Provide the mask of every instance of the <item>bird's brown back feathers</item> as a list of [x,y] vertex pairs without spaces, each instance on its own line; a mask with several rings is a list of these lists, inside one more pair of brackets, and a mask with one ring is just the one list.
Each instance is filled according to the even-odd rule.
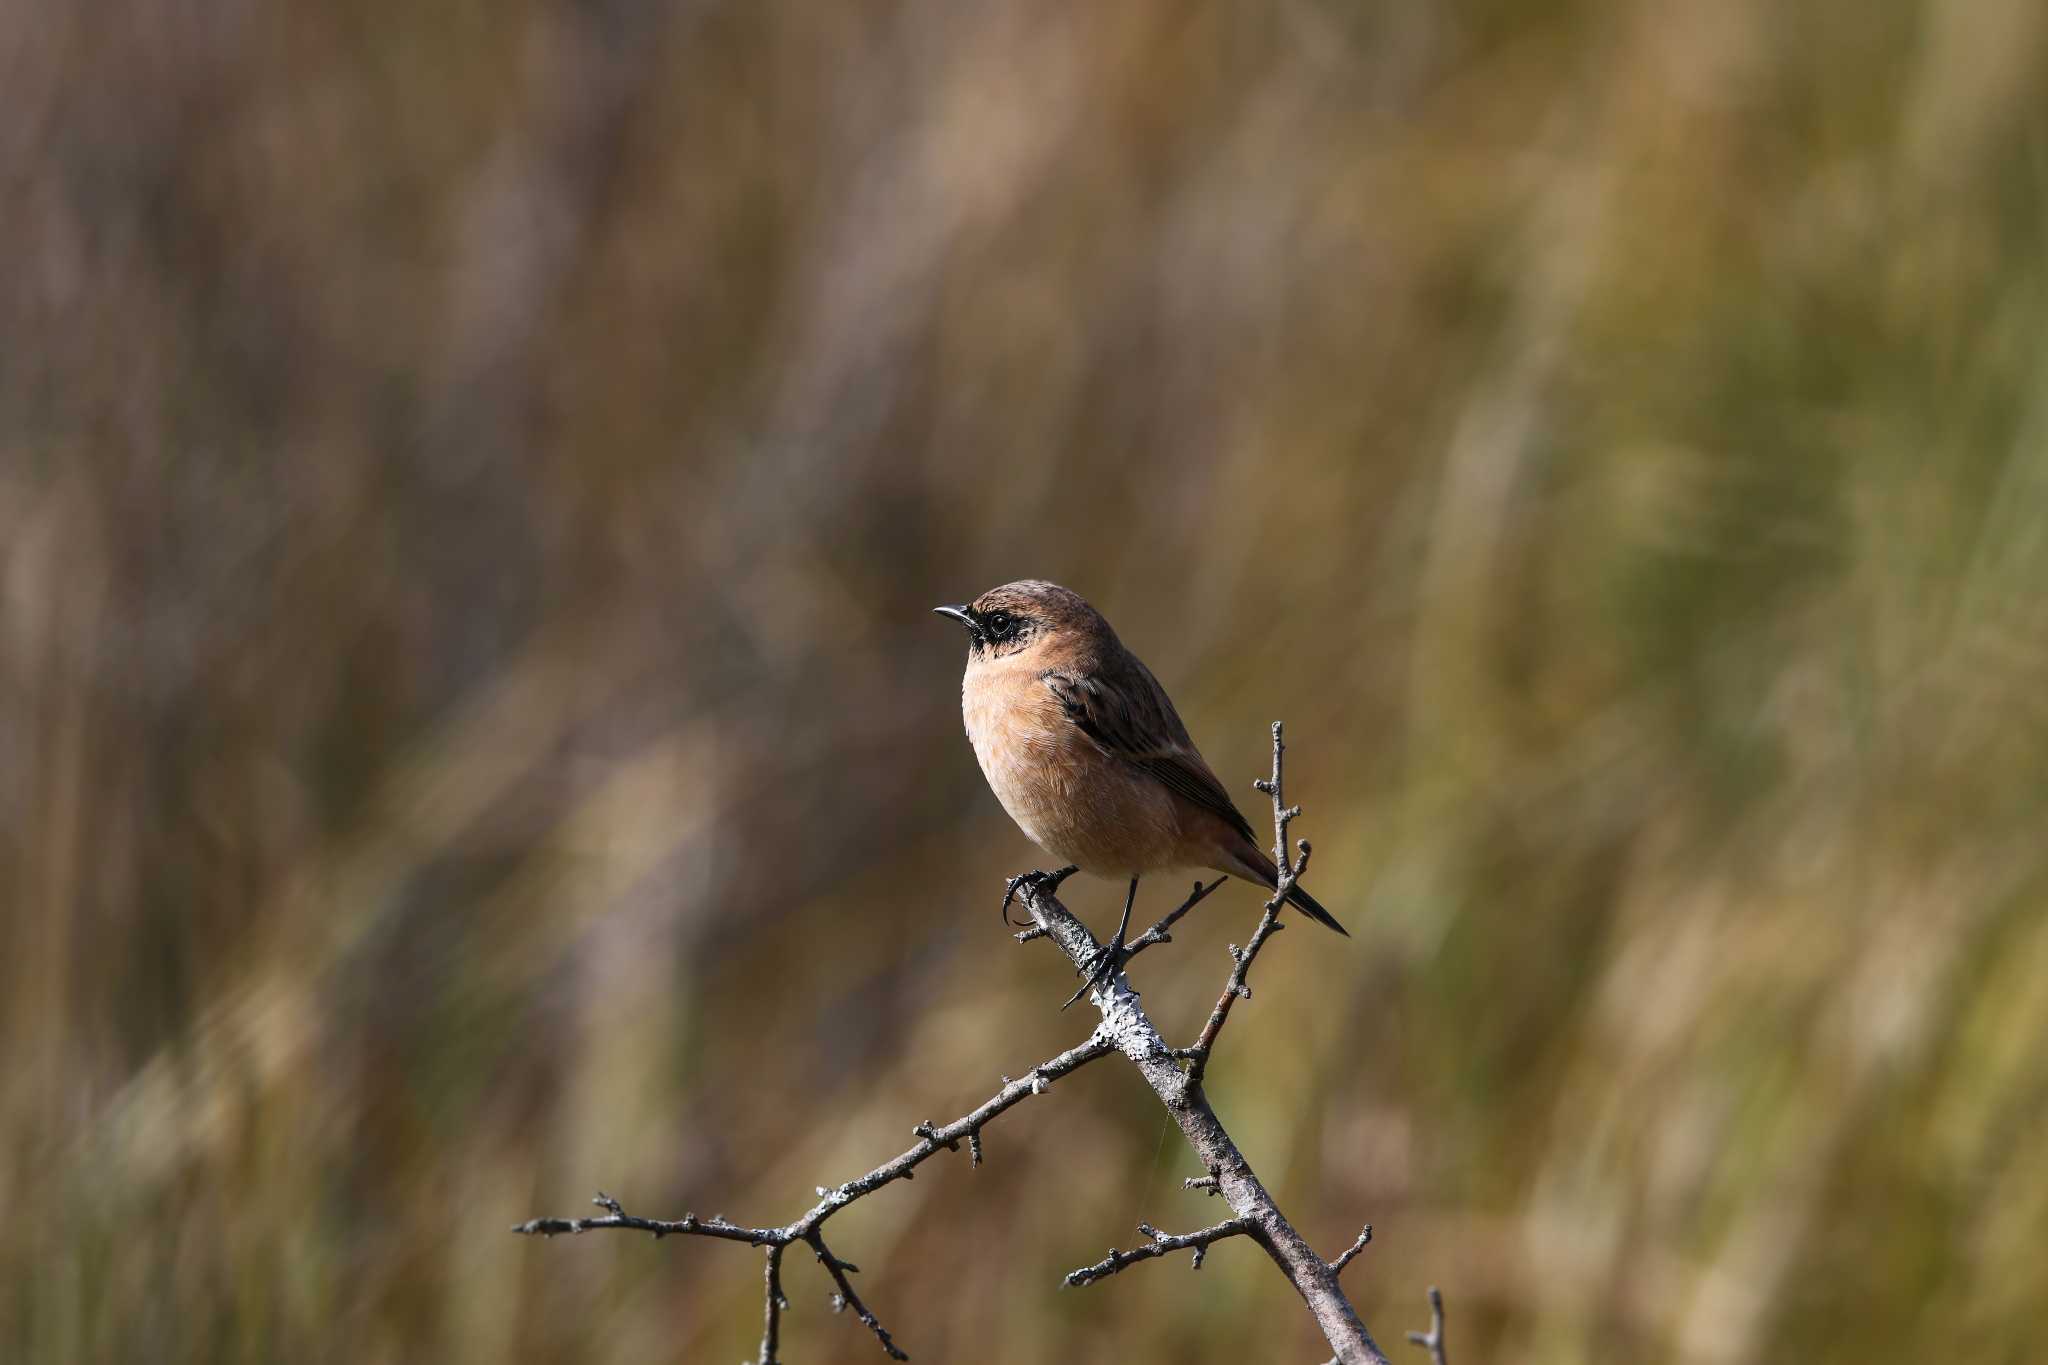
[[1249,841],[1253,839],[1251,827],[1200,755],[1165,691],[1142,662],[1119,646],[1114,655],[1098,661],[1092,672],[1072,668],[1049,670],[1041,676],[1060,704],[1067,719],[1109,755],[1135,766],[1195,805],[1213,813]]

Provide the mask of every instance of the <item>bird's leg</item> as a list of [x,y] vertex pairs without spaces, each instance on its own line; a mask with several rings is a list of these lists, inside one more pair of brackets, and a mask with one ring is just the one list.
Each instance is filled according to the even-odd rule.
[[1130,881],[1120,921],[1111,941],[1101,947],[1091,959],[1084,984],[1061,1008],[1069,1007],[1090,990],[1109,983],[1129,956],[1125,948],[1125,936],[1129,926],[1139,878],[1135,876]]
[[1006,926],[1021,927],[1008,919],[1008,911],[1018,891],[1026,886],[1048,893],[1055,893],[1064,880],[1080,871],[1076,865],[1068,865],[1053,872],[1035,870],[1009,878],[999,911]]

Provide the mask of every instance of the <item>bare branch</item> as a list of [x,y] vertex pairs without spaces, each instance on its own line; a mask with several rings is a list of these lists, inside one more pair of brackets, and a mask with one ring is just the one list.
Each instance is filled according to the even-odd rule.
[[1289,891],[1306,871],[1312,850],[1307,840],[1298,841],[1299,858],[1290,857],[1286,847],[1290,823],[1300,815],[1300,808],[1284,805],[1282,722],[1272,723],[1272,777],[1255,781],[1255,787],[1271,797],[1276,842],[1272,853],[1277,871],[1276,887],[1249,942],[1241,950],[1233,943],[1229,948],[1234,964],[1222,992],[1194,1045],[1179,1053],[1189,1061],[1189,1075],[1198,1082],[1204,1076],[1211,1052],[1236,1000],[1251,997],[1247,979],[1252,963],[1268,939],[1283,927],[1278,917]]
[[1220,876],[1206,884],[1196,882],[1190,895],[1175,909],[1126,945],[1126,962],[1151,946],[1172,941],[1169,931],[1172,925],[1223,884],[1228,878]]
[[1366,1224],[1354,1243],[1334,1261],[1330,1263],[1333,1274],[1341,1275],[1343,1269],[1369,1245],[1372,1239],[1372,1228],[1370,1224]]
[[764,1327],[760,1353],[756,1365],[776,1365],[779,1339],[779,1321],[781,1311],[789,1305],[781,1287],[780,1269],[784,1246],[776,1245],[768,1248],[765,1254]]
[[602,1230],[631,1230],[648,1232],[658,1239],[672,1235],[693,1235],[745,1242],[754,1245],[783,1245],[788,1239],[781,1228],[750,1228],[734,1224],[719,1216],[701,1220],[691,1212],[676,1220],[653,1220],[626,1214],[617,1200],[600,1191],[591,1202],[608,1210],[607,1216],[574,1219],[537,1218],[511,1228],[515,1234],[550,1236]]
[[1432,1313],[1431,1326],[1427,1334],[1410,1330],[1407,1334],[1407,1340],[1429,1352],[1433,1365],[1448,1365],[1444,1337],[1444,1316],[1441,1292],[1437,1286],[1431,1286],[1428,1292]]
[[896,1359],[907,1359],[844,1278],[853,1267],[827,1251],[818,1230],[836,1211],[897,1180],[912,1178],[916,1167],[941,1149],[956,1151],[964,1138],[969,1144],[971,1162],[980,1163],[980,1130],[998,1115],[1080,1067],[1116,1050],[1099,1027],[1094,1036],[1036,1067],[1017,1081],[1005,1077],[1001,1090],[976,1109],[943,1127],[924,1122],[913,1128],[919,1142],[889,1162],[835,1188],[818,1188],[818,1202],[797,1221],[778,1227],[746,1227],[717,1216],[702,1220],[691,1212],[676,1220],[653,1220],[627,1214],[618,1201],[602,1191],[592,1201],[607,1211],[605,1216],[573,1219],[539,1217],[511,1228],[516,1234],[548,1236],[610,1230],[642,1231],[659,1238],[674,1235],[697,1235],[768,1247],[769,1260],[764,1275],[764,1331],[759,1365],[777,1365],[780,1311],[788,1306],[780,1284],[781,1250],[798,1240],[810,1244],[839,1287],[839,1300],[854,1311]]
[[[1149,1242],[1068,1274],[1066,1283],[1082,1285],[1174,1250],[1191,1250],[1197,1269],[1209,1244],[1244,1235],[1260,1246],[1301,1295],[1342,1365],[1388,1365],[1340,1286],[1338,1274],[1371,1241],[1370,1225],[1334,1263],[1317,1256],[1276,1205],[1206,1099],[1201,1082],[1206,1063],[1235,999],[1249,996],[1248,969],[1267,940],[1280,929],[1279,908],[1309,862],[1309,844],[1300,841],[1298,858],[1286,856],[1287,829],[1300,810],[1283,804],[1281,726],[1274,724],[1272,777],[1257,784],[1273,799],[1277,885],[1248,944],[1231,949],[1235,968],[1194,1047],[1170,1049],[1149,1018],[1121,967],[1087,992],[1103,1016],[1091,1037],[1011,1081],[976,1109],[943,1126],[924,1121],[913,1128],[917,1143],[889,1161],[839,1186],[817,1188],[817,1202],[797,1220],[781,1226],[746,1226],[719,1216],[661,1221],[630,1215],[607,1193],[595,1197],[604,1216],[574,1219],[536,1218],[512,1229],[528,1236],[629,1229],[656,1236],[695,1235],[765,1247],[763,1333],[758,1365],[778,1365],[780,1320],[789,1303],[781,1282],[782,1255],[795,1242],[807,1244],[834,1283],[834,1308],[851,1308],[892,1359],[908,1358],[856,1292],[849,1277],[858,1269],[829,1250],[821,1228],[838,1211],[893,1182],[913,1178],[916,1168],[940,1150],[957,1151],[965,1140],[972,1167],[983,1160],[982,1130],[991,1120],[1066,1074],[1115,1051],[1132,1062],[1201,1160],[1207,1175],[1186,1180],[1185,1187],[1225,1199],[1234,1216],[1197,1232],[1172,1236],[1140,1223]],[[1010,879],[1002,908],[1018,903],[1032,918],[1018,941],[1048,938],[1083,972],[1100,960],[1101,946],[1055,895],[1071,868]],[[1196,886],[1184,902],[1131,943],[1123,964],[1145,948],[1171,941],[1171,926],[1220,885],[1222,878]],[[1429,1339],[1410,1334],[1442,1360],[1440,1297],[1431,1289],[1437,1315]]]
[[835,1256],[825,1244],[819,1232],[814,1227],[804,1239],[812,1248],[819,1262],[824,1265],[838,1287],[833,1306],[836,1311],[850,1307],[860,1321],[875,1334],[884,1352],[894,1360],[907,1361],[908,1355],[895,1345],[891,1336],[854,1290],[847,1275],[858,1272],[858,1267]]
[[1194,1253],[1191,1268],[1199,1270],[1208,1246],[1217,1241],[1236,1236],[1249,1235],[1249,1225],[1243,1218],[1232,1218],[1192,1233],[1176,1235],[1165,1234],[1145,1222],[1138,1225],[1139,1232],[1152,1240],[1126,1252],[1112,1248],[1103,1260],[1075,1270],[1064,1276],[1063,1284],[1069,1287],[1079,1287],[1110,1276],[1133,1264],[1192,1247]]

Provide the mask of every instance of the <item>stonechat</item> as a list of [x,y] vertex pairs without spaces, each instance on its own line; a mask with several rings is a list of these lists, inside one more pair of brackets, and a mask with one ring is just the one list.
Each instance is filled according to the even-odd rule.
[[[1024,580],[991,589],[969,604],[933,609],[958,621],[971,635],[961,694],[965,728],[986,779],[1005,810],[1031,840],[1072,869],[1130,881],[1118,929],[1083,990],[1107,980],[1120,965],[1138,881],[1146,873],[1178,868],[1208,868],[1274,889],[1276,866],[1195,746],[1165,691],[1149,669],[1123,645],[1105,618],[1076,593],[1048,581]],[[1344,927],[1298,884],[1288,891],[1287,903],[1340,934]]]

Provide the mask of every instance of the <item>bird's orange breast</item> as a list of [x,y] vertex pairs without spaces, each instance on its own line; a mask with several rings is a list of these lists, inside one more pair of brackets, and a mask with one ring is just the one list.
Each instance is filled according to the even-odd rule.
[[963,681],[963,721],[984,775],[1001,804],[1028,837],[1058,859],[1105,876],[1126,877],[1185,864],[1183,832],[1173,797],[1156,780],[1102,750],[1071,722],[1036,668],[1001,659],[970,664]]

